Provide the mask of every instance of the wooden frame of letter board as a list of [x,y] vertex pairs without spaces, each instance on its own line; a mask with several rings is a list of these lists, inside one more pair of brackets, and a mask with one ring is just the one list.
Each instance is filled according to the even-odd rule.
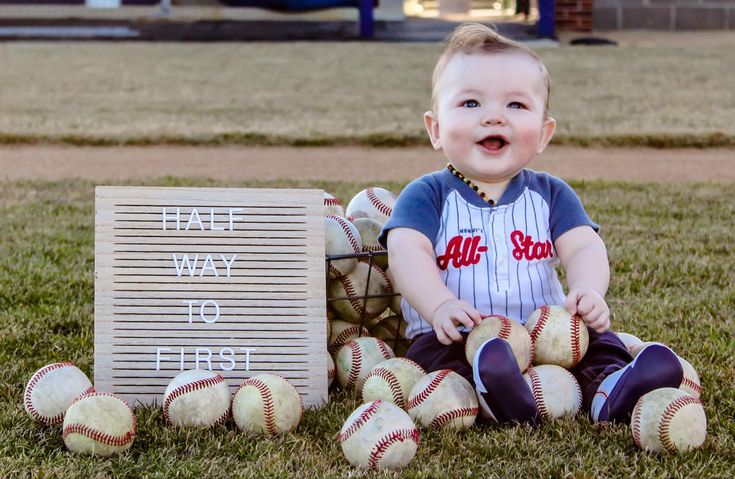
[[[169,381],[180,372],[183,347],[184,369],[193,369],[198,347],[200,360],[211,350],[211,368],[225,377],[232,393],[247,378],[266,371],[288,378],[301,395],[305,406],[319,406],[327,401],[327,373],[323,194],[322,190],[128,187],[97,187],[96,192],[95,257],[95,389],[115,393],[134,404],[160,404]],[[217,300],[221,316],[213,324],[202,321],[196,308],[189,324],[189,307],[183,300]],[[186,268],[179,277],[172,256],[200,254],[199,267],[192,278]],[[235,216],[233,231],[210,231],[212,208],[215,227],[229,229],[229,208],[243,208]],[[220,274],[216,278],[211,267],[202,272],[201,266],[207,254],[212,254]],[[219,255],[229,259],[237,253],[229,278]],[[202,223],[193,222],[188,232],[184,229],[194,207]],[[245,355],[239,348],[250,349],[249,371],[245,371]],[[176,231],[175,208],[180,207],[181,230]],[[233,362],[218,355],[222,348],[230,348],[223,355],[235,360],[235,369],[229,370]],[[167,207],[167,230],[163,230],[163,207]],[[211,302],[204,316],[214,319]],[[209,363],[200,362],[200,369],[209,369]],[[169,348],[159,355],[158,348]]]

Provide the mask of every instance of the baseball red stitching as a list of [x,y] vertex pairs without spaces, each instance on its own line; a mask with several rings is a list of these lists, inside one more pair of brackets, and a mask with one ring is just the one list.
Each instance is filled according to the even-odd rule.
[[346,441],[359,429],[365,424],[368,420],[382,405],[383,401],[377,400],[372,403],[364,410],[362,412],[347,429],[339,434],[339,442],[342,443]]
[[[48,425],[62,423],[65,412],[60,413],[55,416],[46,416],[42,415],[37,411],[32,402],[32,393],[39,380],[51,371],[65,367],[77,367],[73,362],[61,362],[48,365],[36,372],[28,383],[25,393],[24,401],[27,410],[34,419]],[[92,386],[84,391],[80,396],[88,394],[95,391],[94,387]]]
[[571,318],[570,324],[571,330],[571,346],[574,366],[580,361],[582,357],[580,341],[580,327],[581,317],[576,314]]
[[412,440],[418,447],[419,441],[419,431],[414,427],[413,429],[403,429],[394,431],[380,439],[370,453],[369,464],[369,469],[377,469],[380,461],[387,450],[390,446],[398,442],[402,442],[406,440]]
[[547,305],[540,308],[541,311],[538,319],[531,333],[531,341],[535,344],[539,336],[549,317],[550,309]]
[[393,351],[392,351],[384,341],[378,338],[373,338],[375,339],[378,346],[383,355],[384,359],[389,359],[393,357],[394,355]]
[[477,416],[479,408],[477,407],[466,407],[464,408],[459,408],[439,414],[432,420],[429,426],[431,428],[439,428],[443,426],[447,423],[455,419],[460,418],[472,416]]
[[329,351],[333,354],[339,350],[339,348],[354,338],[355,333],[357,337],[369,336],[369,333],[366,328],[355,325],[347,328],[338,334],[329,347]]
[[351,361],[347,384],[347,389],[354,389],[356,385],[361,367],[361,362],[362,356],[361,349],[358,343],[354,341],[350,341],[346,346],[350,349],[351,355]]
[[335,215],[330,215],[329,218],[333,218],[340,226],[347,237],[349,241],[353,248],[353,253],[360,253],[361,249],[360,245],[357,240],[353,234],[349,224],[345,219]]
[[680,386],[684,386],[688,387],[693,390],[698,394],[701,394],[701,386],[689,378],[687,377],[683,377],[682,382]]
[[278,433],[275,422],[275,418],[273,398],[269,386],[261,380],[257,378],[248,378],[238,389],[238,391],[244,387],[248,386],[252,386],[259,392],[262,402],[265,427],[269,435],[275,436]]
[[640,433],[641,421],[641,411],[644,401],[639,400],[634,408],[632,415],[632,423],[631,428],[634,441],[637,447],[641,447]]
[[341,276],[337,278],[344,289],[348,300],[355,311],[366,319],[372,319],[378,316],[383,311],[375,311],[371,312],[367,307],[367,299],[360,300],[354,288],[349,276]]
[[94,392],[78,397],[72,404],[79,402],[82,399],[93,397],[111,397],[117,399],[127,407],[132,417],[131,430],[120,436],[113,436],[83,424],[73,423],[64,426],[62,432],[62,438],[65,440],[69,434],[80,434],[102,444],[119,447],[127,444],[135,438],[137,418],[127,403],[116,396],[109,393]]
[[405,398],[400,383],[395,376],[394,372],[382,367],[379,367],[374,369],[367,375],[363,384],[366,384],[369,379],[373,377],[377,377],[386,381],[391,391],[393,402],[400,407],[404,407],[406,399]]
[[340,201],[336,198],[324,198],[324,205],[327,206],[334,206],[341,205]]
[[498,315],[497,317],[501,323],[501,327],[498,335],[501,339],[508,340],[510,336],[511,332],[511,327],[510,320],[503,316]]
[[537,372],[534,368],[530,368],[526,371],[531,381],[531,385],[532,393],[537,405],[539,412],[544,419],[550,419],[550,416],[546,407],[543,395],[543,391],[541,382],[539,376]]
[[205,389],[208,387],[215,385],[224,381],[223,377],[217,374],[216,376],[195,381],[182,385],[175,389],[166,397],[163,407],[164,416],[167,422],[171,422],[169,414],[169,409],[172,402],[179,396],[198,390]]
[[386,216],[391,216],[392,212],[392,208],[383,202],[376,194],[373,188],[367,188],[366,193],[367,197],[371,204],[382,214]]
[[430,396],[448,374],[452,372],[450,369],[442,369],[438,373],[423,390],[416,395],[410,398],[406,405],[407,409],[412,409],[418,406]]
[[677,451],[675,445],[670,437],[669,429],[671,421],[677,412],[685,406],[693,404],[701,404],[700,400],[691,396],[687,395],[677,399],[668,405],[666,409],[665,409],[658,427],[659,439],[664,448],[670,453],[674,453]]

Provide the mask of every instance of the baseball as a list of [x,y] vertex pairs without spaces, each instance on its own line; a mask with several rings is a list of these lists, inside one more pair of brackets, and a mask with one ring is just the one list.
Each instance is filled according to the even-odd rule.
[[66,446],[71,452],[101,456],[108,456],[128,450],[133,443],[136,431],[136,418],[129,406],[121,399],[111,394],[94,392],[89,394],[82,396],[72,403],[66,412],[63,423],[62,436]]
[[166,421],[175,426],[201,426],[208,427],[224,423],[229,418],[231,398],[225,378],[209,370],[185,370],[173,378],[165,390],[163,398],[163,411]]
[[398,469],[409,463],[415,455],[419,441],[419,433],[414,423],[406,412],[391,403],[378,400],[361,405],[346,420],[339,435],[339,441],[346,459],[353,465],[373,469]]
[[[359,233],[361,239],[363,252],[381,252],[386,250],[378,242],[377,238],[382,229],[382,224],[370,218],[354,218],[352,221]],[[388,266],[388,256],[384,254],[373,256],[373,262],[385,270]]]
[[[371,266],[360,261],[350,274],[336,278],[329,282],[328,299],[334,299],[328,303],[341,319],[356,324],[365,324],[369,321],[376,318],[386,310],[389,304],[391,291],[390,284],[383,270],[376,265]],[[364,296],[371,296],[366,300]]]
[[633,351],[638,348],[644,343],[641,339],[631,334],[622,332],[617,332],[616,334],[628,351],[633,357]]
[[481,323],[472,329],[467,338],[465,345],[465,354],[468,362],[472,364],[477,350],[483,343],[492,338],[497,337],[505,340],[509,343],[518,363],[520,371],[523,372],[530,366],[533,355],[532,343],[529,335],[526,329],[517,322],[503,316],[495,315],[484,317]]
[[700,398],[701,392],[701,383],[698,374],[692,365],[685,359],[677,355],[678,358],[683,370],[683,378],[679,389],[687,393],[696,398]]
[[340,320],[332,320],[331,332],[328,343],[328,352],[332,355],[336,355],[341,347],[352,340],[357,338],[371,336],[366,327]]
[[407,411],[413,420],[420,425],[431,428],[444,428],[460,430],[465,430],[472,426],[478,413],[478,400],[474,389],[466,379],[448,368],[430,373],[420,379],[412,389],[406,406]]
[[395,195],[389,191],[383,188],[371,187],[360,192],[349,202],[345,211],[348,218],[370,218],[382,224],[386,223],[390,217],[396,201]]
[[343,208],[339,200],[335,197],[329,193],[324,192],[324,196],[325,216],[330,215],[344,217],[345,213]]
[[589,334],[586,326],[578,315],[572,316],[562,306],[543,306],[532,313],[524,325],[530,334],[534,349],[533,364],[554,364],[566,368],[572,368],[582,359],[586,352],[589,342]]
[[35,372],[30,379],[25,388],[24,395],[24,404],[26,412],[36,421],[49,425],[62,423],[66,411],[73,401],[82,395],[94,392],[94,388],[85,374],[71,362],[62,362],[47,365]]
[[655,452],[667,451],[672,454],[678,452],[693,449],[701,446],[706,438],[706,416],[701,401],[678,389],[672,388],[660,388],[642,396],[637,403],[633,411],[630,426],[634,441],[638,447]]
[[394,357],[394,353],[386,343],[379,339],[370,337],[361,337],[353,340],[343,346],[339,351],[335,359],[335,363],[338,383],[343,389],[350,390],[361,390],[363,381],[373,367],[386,360]]
[[376,400],[382,400],[394,403],[399,407],[405,408],[410,393],[415,384],[426,374],[422,367],[407,358],[392,358],[380,363],[370,371],[363,382],[362,391],[363,402],[368,402]]
[[[362,253],[362,242],[360,239],[360,235],[354,225],[344,218],[340,216],[328,215],[324,217],[324,252],[327,256],[331,256]],[[340,259],[330,260],[328,264],[330,278],[336,278],[343,276],[352,272],[357,264],[357,258],[344,258]]]
[[540,413],[545,420],[551,420],[563,417],[576,415],[582,406],[582,393],[579,385],[575,378],[568,370],[556,365],[540,365],[534,367],[530,367],[523,376],[530,388]]
[[336,374],[336,370],[334,361],[331,355],[332,354],[327,354],[328,365],[327,369],[328,387],[329,388],[332,384]]
[[279,375],[264,373],[252,377],[244,381],[233,397],[232,408],[232,414],[237,427],[242,431],[257,434],[263,434],[273,436],[289,432],[295,429],[299,424],[302,416],[303,408],[301,397],[293,385]]
[[369,328],[369,331],[371,336],[381,339],[389,345],[397,356],[405,356],[410,344],[409,340],[405,339],[405,332],[407,324],[402,317],[393,315],[383,319],[377,324]]

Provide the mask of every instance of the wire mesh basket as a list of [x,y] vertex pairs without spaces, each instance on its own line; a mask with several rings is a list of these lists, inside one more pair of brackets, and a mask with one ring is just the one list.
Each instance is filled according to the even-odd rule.
[[[389,303],[395,298],[400,297],[400,294],[393,291],[391,286],[390,292],[382,294],[370,293],[371,276],[376,273],[376,268],[382,269],[376,262],[377,258],[387,257],[387,251],[382,250],[358,253],[335,255],[325,255],[326,271],[330,271],[330,262],[345,259],[354,259],[368,265],[365,281],[365,290],[339,296],[331,296],[327,293],[327,305],[334,311],[333,304],[338,301],[360,302],[358,322],[348,321],[360,326],[360,336],[364,335],[363,331],[368,331],[369,335],[384,340],[398,356],[404,355],[409,343],[402,334],[405,329],[405,324],[399,312],[390,313],[390,306],[376,318],[368,315],[368,301],[381,298],[388,298]],[[385,324],[386,319],[392,324]]]

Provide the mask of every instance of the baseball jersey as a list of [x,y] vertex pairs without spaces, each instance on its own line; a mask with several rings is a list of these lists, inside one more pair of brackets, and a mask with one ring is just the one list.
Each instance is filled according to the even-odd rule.
[[[600,228],[587,215],[578,196],[563,180],[548,174],[525,169],[511,180],[499,201],[494,206],[485,201],[470,187],[448,170],[444,169],[424,176],[410,183],[399,196],[390,219],[381,232],[379,241],[385,248],[388,231],[397,227],[411,228],[425,235],[434,247],[437,267],[442,281],[457,297],[470,303],[482,314],[500,314],[523,324],[532,312],[543,305],[563,305],[565,296],[555,268],[559,263],[553,242],[569,229],[587,224],[596,231]],[[402,312],[407,323],[406,337],[410,339],[433,328],[403,299]]]

